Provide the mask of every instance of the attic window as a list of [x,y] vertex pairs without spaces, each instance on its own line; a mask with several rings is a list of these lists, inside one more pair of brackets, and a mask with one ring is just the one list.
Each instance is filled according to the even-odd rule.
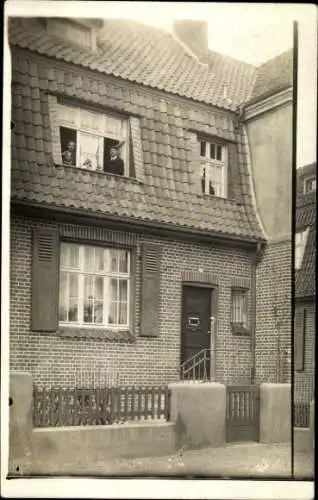
[[62,19],[56,19],[47,19],[47,30],[50,34],[66,39],[71,42],[76,44],[94,49],[96,45],[96,35],[94,30],[90,27],[75,22],[70,20]]
[[304,180],[304,194],[311,192],[316,191],[316,176],[312,176],[305,179]]
[[61,155],[63,165],[72,166],[83,169],[108,172],[115,174],[129,176],[129,162],[128,123],[127,119],[120,118],[114,115],[101,113],[86,109],[58,103],[56,107],[59,130]]
[[295,269],[299,270],[301,267],[302,262],[305,249],[307,241],[309,230],[309,228],[306,228],[305,230],[297,232],[295,235]]
[[217,142],[210,141],[203,139],[199,139],[200,153],[201,177],[201,183],[202,193],[213,195],[224,198],[227,198],[227,148],[225,144],[221,144]]

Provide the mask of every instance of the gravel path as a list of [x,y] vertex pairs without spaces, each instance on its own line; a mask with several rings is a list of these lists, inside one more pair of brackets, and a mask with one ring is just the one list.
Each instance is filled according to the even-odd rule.
[[[76,463],[72,462],[65,463],[63,467],[56,463],[43,462],[33,465],[31,473],[44,474],[49,469],[56,474],[69,475],[69,471],[76,471],[76,475],[113,476],[168,476],[172,475],[185,476],[197,476],[242,477],[258,477],[291,478],[291,450],[289,445],[281,444],[240,443],[230,444],[217,448],[210,448],[199,450],[187,450],[175,455],[160,457],[151,457],[132,459],[120,459],[100,461],[93,463],[83,463],[83,459]],[[309,479],[313,478],[314,470],[314,457],[305,453],[296,453],[295,458],[295,477]]]

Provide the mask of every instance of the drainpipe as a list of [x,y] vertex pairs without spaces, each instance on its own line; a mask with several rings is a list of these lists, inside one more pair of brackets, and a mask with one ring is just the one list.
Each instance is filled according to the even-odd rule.
[[262,249],[262,245],[258,242],[256,251],[253,257],[252,269],[251,286],[252,295],[251,306],[251,333],[250,340],[251,362],[251,372],[250,376],[251,380],[251,384],[254,384],[256,376],[255,369],[255,362],[256,340],[256,307],[257,303],[256,298],[256,279],[257,267]]

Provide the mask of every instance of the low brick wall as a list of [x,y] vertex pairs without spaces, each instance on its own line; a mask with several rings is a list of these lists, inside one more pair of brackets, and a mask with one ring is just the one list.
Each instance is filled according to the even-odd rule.
[[225,443],[226,400],[226,388],[224,385],[215,383],[180,383],[169,384],[171,392],[170,403],[170,420],[176,424],[177,442],[178,448],[184,447],[190,449],[218,446]]
[[260,442],[264,443],[279,442],[291,442],[291,384],[264,383],[260,385]]

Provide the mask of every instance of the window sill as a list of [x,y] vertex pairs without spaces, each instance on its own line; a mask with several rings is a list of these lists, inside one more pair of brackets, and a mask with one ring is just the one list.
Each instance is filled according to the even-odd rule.
[[108,177],[122,179],[126,181],[131,182],[138,184],[143,184],[142,182],[133,177],[122,175],[115,174],[101,170],[94,170],[83,168],[77,167],[73,165],[68,165],[55,163],[54,166],[58,168],[62,168],[79,172],[89,173],[89,174],[106,176]]
[[246,327],[243,326],[239,324],[232,323],[232,331],[233,335],[240,336],[250,336],[250,330]]
[[135,338],[134,334],[129,330],[118,330],[107,328],[89,328],[85,327],[65,326],[60,326],[57,332],[59,336],[71,338],[84,338],[105,340],[125,342],[134,342]]

